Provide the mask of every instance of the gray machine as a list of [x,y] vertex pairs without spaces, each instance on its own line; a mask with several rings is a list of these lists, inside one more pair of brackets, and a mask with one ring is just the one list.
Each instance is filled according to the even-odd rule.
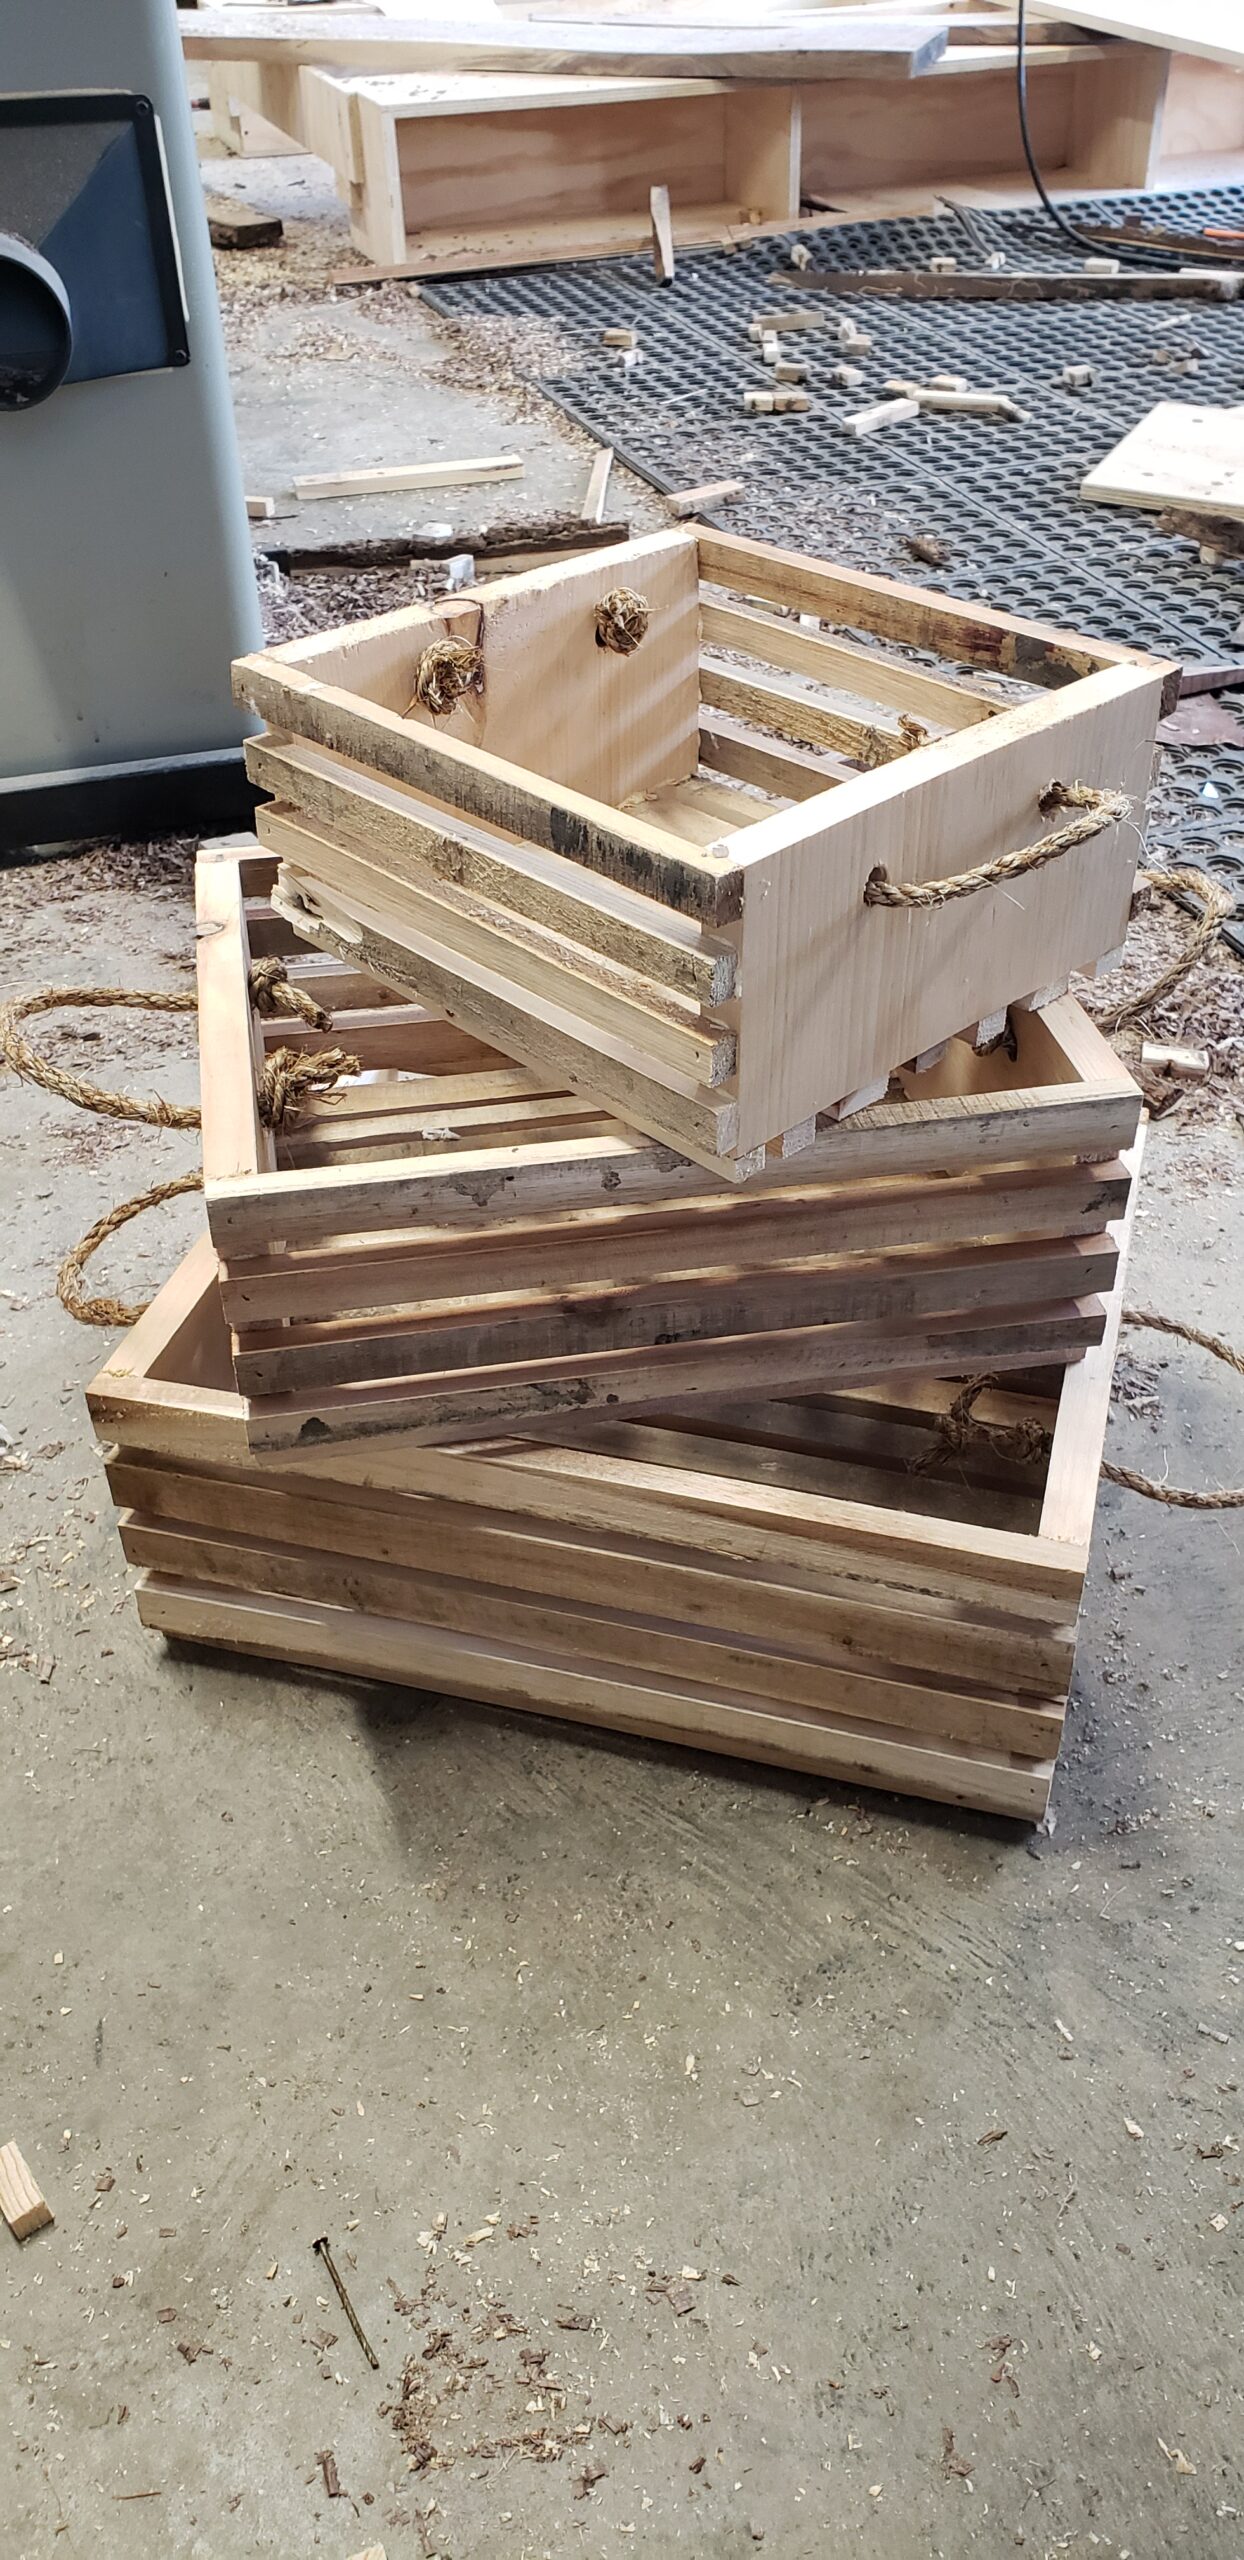
[[236,828],[252,807],[240,746],[249,723],[230,699],[230,660],[260,643],[259,609],[204,206],[173,0],[0,0],[0,854],[87,835],[142,836]]

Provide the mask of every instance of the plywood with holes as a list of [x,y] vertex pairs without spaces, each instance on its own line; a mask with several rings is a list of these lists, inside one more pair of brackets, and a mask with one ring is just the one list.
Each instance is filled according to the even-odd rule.
[[1214,407],[1178,402],[1158,403],[1081,481],[1080,499],[1147,510],[1181,509],[1244,523],[1244,406]]
[[[641,1131],[739,1182],[759,1176],[767,1146],[807,1144],[819,1113],[864,1107],[907,1060],[1096,964],[1125,933],[1158,718],[1177,682],[1173,670],[1136,652],[723,535],[686,531],[622,546],[604,568],[576,561],[239,662],[238,693],[299,745],[252,750],[252,771],[281,790],[281,806],[262,824],[288,857],[284,893],[309,941],[341,957],[341,934],[365,937],[370,970],[537,1073],[551,1074]],[[455,702],[403,707],[431,633],[469,637],[477,687]],[[579,873],[581,903],[541,917],[530,881],[510,901],[504,839]],[[601,672],[595,634],[605,580],[644,601],[648,623],[631,652]],[[1060,837],[1071,816],[1081,833],[1014,879],[991,868]],[[965,886],[947,903],[895,904],[904,894],[953,877]],[[619,901],[646,907],[651,927],[630,941]],[[496,857],[485,865],[465,839],[483,829]],[[561,704],[595,707],[595,726],[563,716]],[[699,754],[718,759],[709,787],[695,773]],[[876,902],[878,870],[893,896]]]
[[167,1635],[291,1663],[414,1683],[497,1703],[1033,1820],[1045,1810],[1070,1679],[1106,1410],[1101,1371],[1074,1406],[1075,1372],[982,1390],[968,1439],[947,1435],[958,1386],[953,1378],[773,1397],[744,1388],[703,1410],[674,1406],[636,1420],[600,1419],[578,1437],[501,1440],[481,1449],[313,1446],[262,1465],[248,1451],[211,1248],[204,1239],[93,1382],[89,1397],[145,1625]]

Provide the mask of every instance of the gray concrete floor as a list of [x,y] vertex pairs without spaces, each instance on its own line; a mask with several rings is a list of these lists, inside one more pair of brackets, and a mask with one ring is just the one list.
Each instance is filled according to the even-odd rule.
[[[9,1252],[0,1305],[0,1399],[26,1471],[0,1473],[0,1611],[6,1771],[3,2118],[53,2202],[57,2223],[5,2259],[3,2558],[386,2554],[464,2560],[873,2552],[882,2560],[1048,2555],[1239,2560],[1244,2548],[1239,2257],[1243,2234],[1240,1515],[1179,1513],[1105,1489],[1052,1836],[414,1695],[167,1650],[137,1629],[81,1389],[112,1339],[73,1326],[52,1294],[59,1254],[107,1205],[194,1161],[194,1139],[103,1122],[7,1081],[0,1134]],[[3,890],[3,981],[188,985],[193,943],[186,863],[138,887],[92,856],[9,878]],[[1153,1133],[1131,1297],[1240,1336],[1241,1135],[1237,1126]],[[1228,1374],[1137,1337],[1113,1451],[1184,1480],[1244,1479],[1244,1428]],[[67,1015],[43,1027],[55,1055],[102,1081],[193,1094],[190,1023]],[[287,427],[320,397],[294,356],[279,387],[238,373],[243,451],[285,468]],[[98,1262],[99,1285],[149,1292],[195,1229],[185,1201],[119,1236]],[[311,2247],[327,2232],[380,2365],[368,2368]],[[583,456],[537,421],[552,502]],[[545,2426],[568,2439],[559,2460],[536,2463],[513,2440]],[[393,2422],[407,2364],[406,2438],[438,2449],[419,2470]],[[512,432],[481,397],[458,427]]]

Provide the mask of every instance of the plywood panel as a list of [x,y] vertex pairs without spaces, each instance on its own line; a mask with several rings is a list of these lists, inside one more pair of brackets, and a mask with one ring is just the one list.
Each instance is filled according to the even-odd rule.
[[1216,408],[1173,402],[1161,402],[1088,473],[1081,485],[1080,498],[1152,510],[1179,508],[1244,521],[1244,407]]

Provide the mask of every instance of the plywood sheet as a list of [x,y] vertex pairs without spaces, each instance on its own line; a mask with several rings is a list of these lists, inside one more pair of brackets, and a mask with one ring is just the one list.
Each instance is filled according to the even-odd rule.
[[1225,409],[1166,401],[1157,405],[1085,478],[1079,491],[1082,499],[1154,510],[1177,508],[1244,521],[1244,405]]
[[1035,15],[1054,18],[1110,36],[1212,59],[1236,67],[1244,67],[1244,15],[1237,0],[1067,0],[1030,0]]

